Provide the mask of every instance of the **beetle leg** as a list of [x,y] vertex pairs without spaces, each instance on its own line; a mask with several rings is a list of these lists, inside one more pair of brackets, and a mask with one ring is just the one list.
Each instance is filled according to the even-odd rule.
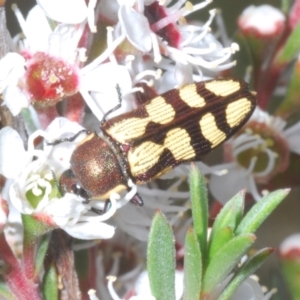
[[142,198],[137,192],[132,198],[130,201],[132,203],[137,206],[141,206],[140,207],[144,205],[144,203]]

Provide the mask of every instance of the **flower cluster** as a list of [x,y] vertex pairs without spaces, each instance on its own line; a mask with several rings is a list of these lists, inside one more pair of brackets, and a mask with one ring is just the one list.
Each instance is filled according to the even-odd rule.
[[[46,143],[75,135],[83,127],[70,121],[78,122],[91,129],[97,128],[105,113],[117,106],[119,97],[116,86],[121,90],[122,107],[110,113],[108,117],[127,111],[138,105],[135,99],[140,102],[172,88],[205,78],[206,68],[220,71],[233,65],[228,59],[237,49],[237,45],[233,43],[231,47],[224,48],[209,31],[216,11],[212,9],[208,22],[191,25],[187,23],[186,18],[191,13],[208,5],[210,0],[193,6],[180,0],[171,7],[168,3],[162,5],[156,1],[140,2],[120,2],[116,5],[108,1],[103,1],[94,7],[92,2],[86,6],[80,1],[72,1],[73,15],[70,19],[67,3],[57,12],[54,1],[51,5],[46,1],[38,1],[25,20],[17,6],[13,8],[25,36],[18,35],[14,39],[16,52],[10,52],[0,61],[1,67],[0,85],[5,104],[14,116],[22,114],[26,126],[31,134],[25,147],[17,133],[8,128],[1,131],[2,145],[1,153],[2,165],[1,173],[9,180],[6,184],[4,198],[14,205],[20,213],[33,214],[36,218],[46,220],[52,226],[58,226],[70,233],[69,225],[79,224],[88,239],[96,237],[94,231],[81,226],[107,220],[120,208],[130,200],[129,196],[116,203],[111,197],[112,206],[107,214],[89,217],[90,208],[103,210],[103,203],[95,200],[86,205],[72,199],[76,196],[67,194],[60,198],[56,180],[69,166],[70,155],[84,135],[69,143],[64,143],[51,147]],[[156,195],[149,206],[151,210],[160,208],[167,212],[172,192]],[[114,231],[113,226],[109,229],[98,230],[99,238],[110,238]],[[116,220],[118,225],[123,224],[122,219],[127,219],[129,210],[125,207],[119,213],[124,216]],[[151,217],[142,220],[138,217],[141,229],[150,225]],[[63,100],[62,114],[66,119],[60,118],[55,105]],[[36,150],[36,144],[41,136],[45,140],[43,148]],[[147,239],[146,232],[134,234],[140,239]],[[16,145],[15,152],[10,152],[11,138]],[[91,109],[93,116],[85,113],[85,104]],[[184,211],[173,206],[169,212]],[[147,196],[147,189],[141,188],[139,192]],[[175,199],[182,197],[182,193],[174,194]],[[57,203],[62,208],[58,211],[53,203]],[[131,229],[132,224],[126,228],[130,232],[137,229]],[[47,214],[48,218],[40,216],[42,212]],[[31,201],[28,195],[38,198]],[[92,34],[96,29],[100,36]],[[85,237],[74,233],[75,237]],[[99,45],[99,40],[104,44]]]
[[[299,169],[300,139],[300,124],[297,112],[299,105],[298,97],[299,69],[298,59],[300,48],[298,31],[300,27],[299,18],[299,1],[296,0],[287,17],[278,9],[269,5],[251,6],[245,9],[238,20],[239,31],[238,38],[244,42],[250,52],[252,69],[246,75],[256,91],[258,108],[244,128],[235,136],[224,145],[224,164],[215,166],[214,170],[224,174],[223,176],[211,175],[210,189],[215,198],[223,203],[241,189],[246,187],[248,191],[256,201],[260,200],[263,194],[277,187],[299,186],[299,173],[295,169]],[[293,70],[288,72],[287,68],[293,63]]]

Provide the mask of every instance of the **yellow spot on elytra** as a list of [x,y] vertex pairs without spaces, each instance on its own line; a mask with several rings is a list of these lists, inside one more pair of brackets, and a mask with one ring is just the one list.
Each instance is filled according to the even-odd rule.
[[223,141],[226,139],[226,134],[218,128],[216,123],[215,118],[211,113],[206,113],[200,120],[199,125],[200,123],[200,128],[203,135],[207,140],[211,142],[211,147],[213,148],[217,146]]
[[196,84],[192,84],[184,87],[179,90],[179,94],[182,100],[183,101],[188,105],[191,107],[201,107],[205,106],[205,99],[198,94],[197,92],[197,88]]
[[228,124],[231,128],[235,126],[237,126],[244,120],[246,115],[248,114],[251,109],[251,102],[246,98],[242,98],[240,99],[235,101],[229,104],[228,105],[226,109],[226,119]]
[[240,84],[238,81],[230,80],[223,80],[225,81],[220,80],[216,81],[218,80],[206,83],[205,84],[205,88],[209,90],[216,95],[219,96],[225,97],[234,93],[240,90]]
[[165,124],[173,120],[173,119],[175,115],[175,111],[172,106],[172,105],[166,103],[165,99],[163,97],[159,96],[155,98],[147,105],[146,104],[146,109],[149,115],[149,121],[152,121],[161,124]]
[[123,144],[132,139],[142,136],[145,132],[147,124],[151,121],[160,124],[165,124],[172,121],[175,115],[175,111],[171,105],[167,103],[163,97],[159,96],[154,98],[150,103],[145,106],[145,108],[149,116],[137,118],[133,117],[124,119],[111,125],[107,131],[116,141]]
[[[171,152],[173,156],[176,161],[186,161],[190,160],[194,158],[196,154],[193,147],[191,145],[191,139],[188,133],[185,129],[179,128],[174,128],[167,133],[163,146],[150,141],[147,141],[136,147],[131,149],[128,153],[128,160],[130,167],[131,174],[134,176],[137,176],[145,173],[156,164],[157,164],[161,155],[166,148]],[[167,166],[164,170],[155,176],[158,177],[169,171],[171,167]]]

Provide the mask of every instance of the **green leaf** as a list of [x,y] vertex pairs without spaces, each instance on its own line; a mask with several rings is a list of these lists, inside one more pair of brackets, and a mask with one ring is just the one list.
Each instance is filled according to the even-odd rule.
[[198,241],[195,233],[193,229],[189,229],[186,235],[185,244],[184,267],[184,295],[183,300],[199,300],[201,291],[202,269],[202,260],[201,253]]
[[299,40],[300,32],[300,24],[299,22],[295,28],[294,28],[289,36],[276,60],[276,64],[287,64],[293,60],[298,54],[300,50],[300,38]]
[[237,289],[242,283],[245,280],[256,271],[269,256],[273,253],[274,249],[275,248],[265,248],[255,253],[251,258],[246,261],[235,275],[222,293],[218,299],[219,300],[229,300]]
[[291,296],[291,299],[300,299],[300,286],[299,282],[300,276],[300,269],[299,250],[294,249],[290,248],[290,251],[281,257],[281,270],[283,274],[286,285]]
[[240,223],[235,233],[235,234],[248,233],[254,233],[259,227],[262,223],[271,213],[282,201],[286,196],[289,192],[289,189],[282,189],[270,193],[264,197],[253,206]]
[[288,81],[287,86],[284,97],[279,106],[276,110],[276,115],[281,117],[286,120],[290,115],[294,113],[299,111],[300,107],[299,96],[300,71],[298,62],[297,60],[294,64],[293,70]]
[[244,199],[245,191],[241,191],[231,199],[231,200],[226,203],[218,215],[215,220],[210,237],[210,241],[214,239],[215,235],[223,228],[228,227],[232,229],[234,232],[236,228],[242,218],[244,209]]
[[215,254],[228,242],[234,237],[233,233],[232,228],[228,226],[229,227],[224,227],[219,230],[215,235],[211,242],[209,249],[208,258],[208,263],[210,263]]
[[213,291],[217,286],[217,285],[223,281],[238,263],[242,257],[251,246],[255,240],[255,236],[251,234],[242,234],[232,239],[219,250],[213,257],[204,275],[203,281],[202,294],[203,298],[208,297]]
[[281,10],[284,14],[288,14],[290,7],[290,0],[281,0]]
[[33,242],[35,243],[38,238],[44,234],[54,229],[54,227],[52,227],[45,223],[39,221],[35,219],[32,215],[28,215],[22,214],[21,217],[22,217],[22,221],[24,228],[24,245],[30,244]]
[[207,238],[208,216],[208,203],[206,182],[204,177],[196,166],[193,164],[191,165],[190,180],[190,193],[191,197],[192,213],[194,226],[194,230],[196,234],[198,241],[200,245],[202,256],[204,259],[206,257],[207,247]]
[[156,212],[151,226],[148,243],[147,254],[147,267],[152,295],[158,300],[175,300],[175,254],[174,237],[171,228],[166,219],[161,212]]
[[40,272],[43,266],[45,258],[49,243],[49,236],[47,235],[43,235],[41,241],[36,255],[35,266],[35,272],[36,274],[40,274]]
[[58,280],[56,270],[53,264],[52,264],[44,276],[43,287],[43,291],[44,299],[47,300],[57,300],[58,298]]

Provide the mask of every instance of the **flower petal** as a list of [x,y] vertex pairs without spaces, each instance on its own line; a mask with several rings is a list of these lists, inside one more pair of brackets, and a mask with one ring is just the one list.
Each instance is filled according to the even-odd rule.
[[10,127],[4,127],[0,132],[0,173],[7,178],[16,178],[21,171],[28,162],[28,156],[24,148],[23,142],[19,134],[15,130]]
[[287,140],[291,152],[296,152],[294,153],[300,154],[300,141],[299,137],[300,131],[300,122],[299,122],[285,130],[284,131],[284,135]]
[[46,52],[48,50],[49,40],[48,42],[49,36],[52,32],[52,31],[47,18],[44,12],[40,6],[36,5],[30,10],[26,19],[26,37],[30,46],[30,50],[35,51],[33,52],[40,51]]
[[87,16],[87,7],[84,0],[50,0],[52,1],[44,0],[37,0],[37,2],[45,12],[48,17],[54,20],[62,23],[75,24],[81,23]]
[[119,10],[119,18],[122,25],[125,30],[126,36],[127,38],[134,47],[143,52],[149,52],[152,47],[151,30],[148,21],[146,17],[135,10],[128,5],[122,5]]
[[[48,157],[49,165],[60,173],[70,167],[69,161],[72,154],[77,145],[81,140],[85,138],[85,134],[81,134],[76,140],[72,142],[66,142],[56,145],[55,147],[44,145],[44,152]],[[52,142],[56,140],[73,136],[83,129],[85,129],[82,126],[75,122],[72,122],[65,118],[61,117],[54,119],[48,127],[46,131],[48,136],[49,136],[47,142]]]
[[115,228],[114,227],[101,222],[86,222],[82,223],[77,223],[76,225],[70,226],[66,226],[62,228],[64,230],[69,234],[74,237],[80,239],[86,240],[95,239],[108,239],[112,238],[115,232]]
[[14,117],[15,116],[16,116],[21,112],[23,108],[27,108],[30,104],[30,99],[26,95],[18,86],[10,85],[3,91],[4,102]]
[[24,67],[25,63],[25,59],[20,55],[16,53],[12,53],[10,52],[4,56],[0,61],[0,93],[10,84],[17,84],[17,82],[22,75],[24,75],[25,71]]
[[60,227],[69,226],[73,226],[79,219],[81,215],[87,211],[87,209],[79,197],[71,193],[67,193],[64,197],[55,199],[53,199],[48,203],[43,208],[38,206],[36,210],[39,210],[44,212],[48,215],[52,217],[53,221]]
[[227,174],[220,176],[215,175],[211,175],[209,183],[209,188],[213,196],[220,202],[224,204],[228,201],[238,192],[248,186],[247,177],[246,179],[247,174],[245,169],[240,168],[233,163],[234,168],[228,170]]
[[[127,68],[124,66],[118,65],[111,63],[105,63],[95,68],[83,76],[82,81],[82,88],[86,90],[91,92],[91,95],[96,104],[100,109],[103,113],[103,114],[115,107],[119,102],[119,96],[116,88],[117,84],[120,88],[122,95],[130,94],[132,87],[132,83],[130,75]],[[125,101],[130,99],[130,95],[127,95],[126,99],[122,99],[122,107],[115,112],[109,115],[110,118],[115,115],[119,115],[120,114],[128,111],[133,108],[133,101]]]

